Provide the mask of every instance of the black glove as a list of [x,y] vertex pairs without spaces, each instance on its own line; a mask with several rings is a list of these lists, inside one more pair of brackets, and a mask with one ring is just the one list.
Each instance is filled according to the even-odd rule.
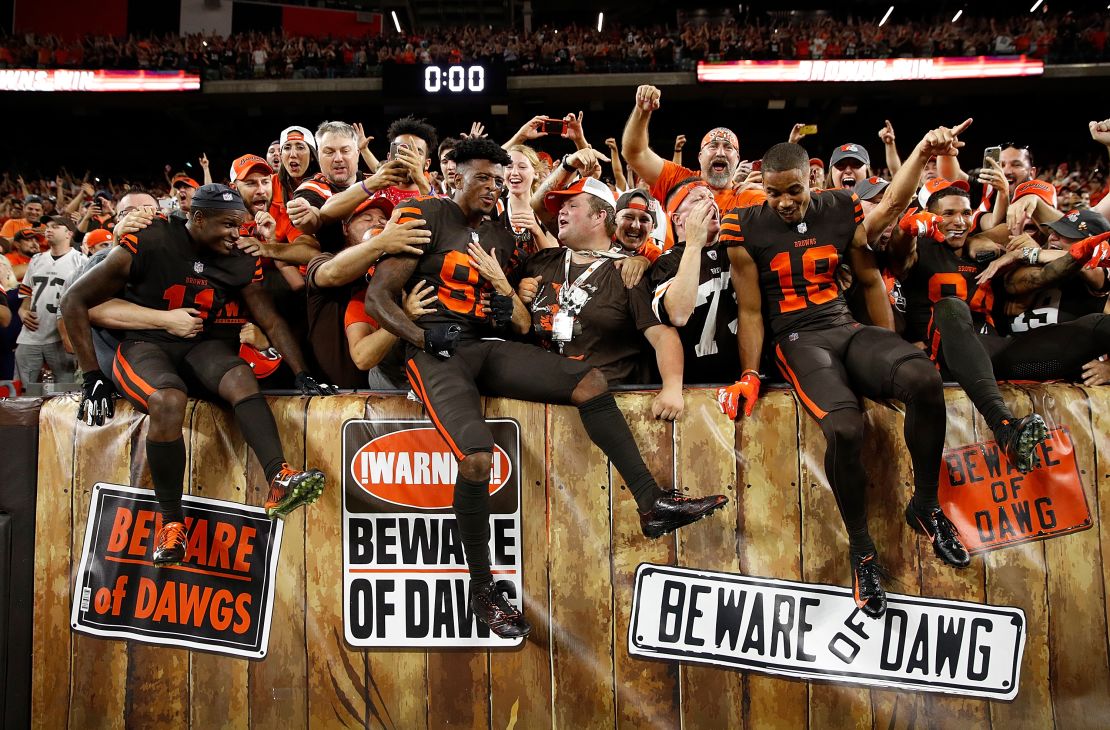
[[336,386],[324,383],[317,382],[315,378],[306,371],[303,371],[295,375],[295,387],[299,389],[303,395],[312,396],[318,396],[336,395],[339,391]]
[[486,310],[491,325],[496,328],[505,327],[511,323],[514,308],[512,295],[503,295],[496,293],[490,295],[488,306],[487,305]]
[[118,397],[118,393],[109,378],[99,370],[84,373],[83,377],[82,396],[78,410],[78,419],[83,421],[90,426],[95,425],[100,426],[104,424],[105,420],[114,417],[114,399]]
[[457,324],[445,325],[440,324],[431,326],[424,331],[424,351],[437,357],[448,358],[454,353],[461,335],[461,326]]

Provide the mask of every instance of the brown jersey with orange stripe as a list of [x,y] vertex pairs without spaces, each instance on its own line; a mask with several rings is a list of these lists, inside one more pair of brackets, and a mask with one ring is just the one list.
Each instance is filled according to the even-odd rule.
[[[192,239],[183,220],[159,217],[147,229],[121,237],[120,246],[132,255],[129,279],[123,293],[123,299],[151,309],[167,311],[179,308],[195,308],[205,323],[200,339],[213,335],[217,327],[217,316],[225,313],[228,302],[237,301],[239,291],[252,283],[263,281],[259,259],[239,251],[224,255],[202,246]],[[125,339],[161,342],[181,342],[186,340],[162,330],[135,330],[126,332]]]
[[420,281],[425,281],[437,290],[436,312],[419,318],[416,323],[423,327],[433,324],[458,324],[462,326],[464,340],[500,335],[489,325],[480,305],[481,293],[490,290],[490,286],[470,264],[468,248],[472,242],[478,243],[487,253],[492,249],[510,281],[514,281],[522,254],[510,229],[502,222],[485,219],[477,228],[471,228],[459,206],[450,199],[428,196],[405,201],[398,209],[400,213],[399,222],[423,219],[432,236],[411,277],[404,287],[407,292]]
[[991,282],[977,285],[976,278],[982,267],[975,262],[962,258],[948,245],[929,239],[918,237],[916,244],[917,260],[903,279],[903,291],[906,301],[906,329],[903,336],[911,342],[924,341],[927,353],[934,354],[939,341],[939,333],[933,333],[932,321],[933,305],[942,298],[952,296],[968,303],[977,330],[982,333],[995,333],[992,312],[995,300]]
[[777,341],[792,332],[818,329],[854,322],[842,292],[835,278],[836,267],[843,260],[864,217],[859,198],[848,190],[828,190],[813,193],[804,218],[799,223],[786,223],[766,202],[758,206],[732,209],[722,220],[721,243],[727,246],[740,245],[746,249],[757,265],[765,316],[769,318],[772,337]]

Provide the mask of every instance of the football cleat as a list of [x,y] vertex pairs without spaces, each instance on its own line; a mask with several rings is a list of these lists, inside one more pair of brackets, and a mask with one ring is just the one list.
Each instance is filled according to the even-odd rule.
[[856,604],[865,615],[874,618],[883,616],[887,606],[885,592],[880,581],[880,570],[877,560],[877,554],[873,552],[862,555],[851,555],[851,561],[853,577],[853,596]]
[[174,521],[163,524],[156,537],[153,563],[157,567],[181,564],[185,559],[187,536],[187,529],[184,523]]
[[1040,415],[1031,414],[1015,421],[1006,419],[994,433],[996,442],[1006,455],[1008,461],[1023,474],[1028,473],[1040,465],[1040,459],[1035,449],[1047,438],[1048,432],[1046,424]]
[[270,484],[270,490],[265,505],[266,514],[271,518],[283,518],[298,507],[314,503],[322,493],[325,485],[326,477],[320,470],[312,469],[305,471],[295,470],[283,463],[281,471],[274,477]]
[[640,513],[640,521],[642,532],[646,537],[654,539],[701,519],[727,504],[728,498],[723,495],[713,495],[708,497],[694,498],[681,496],[677,489],[660,494],[649,511]]
[[509,602],[506,595],[513,588],[510,582],[502,580],[483,584],[471,582],[470,601],[471,610],[477,619],[488,626],[498,636],[504,638],[515,638],[526,637],[530,632],[532,627],[520,611]]
[[939,507],[930,510],[927,516],[920,515],[910,502],[906,507],[905,518],[908,524],[917,532],[929,537],[935,553],[943,562],[954,567],[966,567],[971,562],[970,554],[962,544],[956,528]]

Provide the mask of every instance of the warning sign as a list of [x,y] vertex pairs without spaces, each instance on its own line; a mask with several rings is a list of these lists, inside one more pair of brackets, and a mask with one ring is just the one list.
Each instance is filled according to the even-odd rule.
[[939,498],[944,511],[956,526],[965,545],[971,553],[981,553],[1003,547],[1088,529],[1092,522],[1068,430],[1060,428],[1050,431],[1048,439],[1037,449],[1042,465],[1028,474],[1022,474],[1006,460],[1005,455],[995,442],[978,443],[944,451],[939,491]]
[[[346,641],[355,646],[394,647],[502,647],[518,645],[522,639],[501,639],[473,617],[469,605],[469,576],[452,506],[458,461],[430,421],[392,420],[350,420],[343,426],[344,493],[343,498],[344,586],[344,624]],[[515,589],[508,599],[520,608],[522,584],[519,460],[519,425],[511,419],[487,420],[495,439],[490,479],[490,553],[495,580],[507,580]]]
[[153,491],[98,482],[94,487],[71,615],[72,629],[93,635],[209,651],[257,659],[266,655],[283,522],[269,519],[262,509],[226,501],[188,496],[182,497],[189,537],[184,564],[157,568],[152,563],[156,535],[163,523]]

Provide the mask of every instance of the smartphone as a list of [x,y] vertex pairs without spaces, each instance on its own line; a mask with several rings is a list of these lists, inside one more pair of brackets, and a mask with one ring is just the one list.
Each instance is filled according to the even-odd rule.
[[390,160],[396,159],[398,150],[402,148],[406,149],[410,148],[408,144],[397,142],[395,141],[390,145],[389,152],[387,159]]
[[554,135],[561,136],[565,135],[568,129],[567,123],[564,119],[543,118],[540,124],[541,131],[545,132],[549,135]]
[[982,167],[985,169],[993,169],[987,160],[994,160],[995,163],[1000,163],[1001,146],[994,146],[992,147],[985,148],[983,155],[983,163]]
[[818,128],[816,124],[812,124],[801,126],[800,133],[803,137],[804,136],[814,135],[818,133]]
[[756,160],[751,163],[751,169],[756,172],[761,171],[761,167],[762,161],[760,160]]

